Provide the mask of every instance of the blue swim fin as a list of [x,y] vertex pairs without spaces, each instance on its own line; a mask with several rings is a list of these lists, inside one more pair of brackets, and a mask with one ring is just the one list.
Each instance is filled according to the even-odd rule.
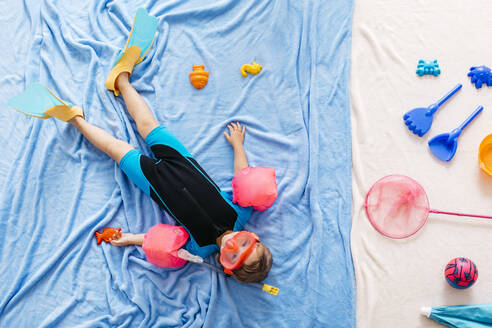
[[126,50],[132,46],[137,45],[141,50],[140,57],[136,64],[140,63],[144,58],[149,51],[155,37],[155,33],[158,25],[157,18],[148,14],[147,10],[143,8],[139,8],[135,15],[133,25],[129,37],[123,50],[120,50],[116,58],[115,62],[113,66],[120,60]]
[[83,116],[83,112],[81,108],[64,101],[59,98],[48,89],[39,83],[33,83],[26,88],[22,93],[8,100],[8,105],[20,112],[27,115],[39,118],[46,119],[51,117],[55,117],[64,121],[67,121],[74,116]]
[[27,115],[45,119],[51,117],[44,114],[45,111],[52,107],[66,104],[56,97],[47,89],[42,85],[38,83],[33,83],[26,88],[22,93],[12,98],[8,101],[8,105],[21,112]]

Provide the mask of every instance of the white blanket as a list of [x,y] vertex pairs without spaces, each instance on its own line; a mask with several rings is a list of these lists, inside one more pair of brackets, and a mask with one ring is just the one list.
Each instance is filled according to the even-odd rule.
[[[459,304],[492,303],[492,220],[466,218],[431,214],[427,223],[416,235],[404,240],[392,240],[381,235],[373,229],[366,217],[363,205],[365,194],[376,180],[388,174],[405,174],[419,181],[427,192],[432,209],[492,215],[492,178],[480,170],[477,158],[479,144],[485,136],[492,133],[492,87],[475,88],[467,74],[471,66],[487,65],[492,68],[492,0],[429,0],[358,0],[355,5],[353,35],[351,87],[353,153],[353,213],[352,248],[357,285],[357,327],[442,327],[419,314],[420,307]],[[431,130],[422,139],[412,134],[403,123],[403,113],[415,107],[425,107],[437,101],[458,83],[463,83],[463,88],[435,114]],[[481,104],[485,110],[465,130],[460,137],[456,156],[448,164],[435,159],[428,149],[427,143],[431,137],[458,127]],[[476,263],[479,273],[477,284],[466,290],[454,289],[447,284],[443,275],[445,264],[454,257],[468,257]],[[430,76],[419,77],[415,73],[419,59],[437,59],[442,72],[438,77]]]

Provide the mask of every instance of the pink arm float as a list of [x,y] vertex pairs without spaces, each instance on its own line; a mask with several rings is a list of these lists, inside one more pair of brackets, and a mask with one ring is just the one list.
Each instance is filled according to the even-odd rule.
[[178,254],[179,249],[185,244],[188,239],[189,235],[187,231],[183,227],[165,224],[157,224],[149,229],[145,236],[142,247],[149,262],[157,266],[169,268],[177,268],[183,266],[187,261],[179,257]]
[[275,172],[274,168],[266,167],[246,167],[237,173],[232,180],[233,192],[233,202],[238,204],[243,207],[252,206],[257,210],[263,211],[271,207],[277,197],[277,189]]

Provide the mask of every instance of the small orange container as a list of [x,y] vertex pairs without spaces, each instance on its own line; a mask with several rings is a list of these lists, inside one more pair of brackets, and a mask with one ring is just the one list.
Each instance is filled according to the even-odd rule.
[[492,134],[489,134],[488,136],[483,139],[479,147],[478,158],[481,169],[489,175],[492,176]]

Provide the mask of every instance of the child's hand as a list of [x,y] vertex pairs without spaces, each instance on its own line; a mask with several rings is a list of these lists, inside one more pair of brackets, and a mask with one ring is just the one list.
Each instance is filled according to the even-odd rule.
[[233,123],[235,122],[232,122],[226,126],[229,129],[230,135],[227,134],[227,132],[224,132],[224,135],[227,140],[233,147],[240,146],[242,145],[244,141],[245,131],[245,126],[241,127],[240,123],[239,122]]
[[116,231],[110,239],[109,239],[111,244],[114,246],[124,246],[131,245],[133,244],[131,236],[133,234],[123,233],[120,231]]

